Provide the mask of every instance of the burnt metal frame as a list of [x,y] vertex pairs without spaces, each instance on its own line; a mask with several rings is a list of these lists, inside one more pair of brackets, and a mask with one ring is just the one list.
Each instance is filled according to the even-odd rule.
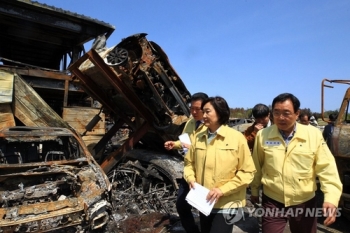
[[[350,85],[350,80],[335,80],[323,79],[321,85],[321,114],[322,120],[326,122],[330,122],[329,120],[325,120],[324,115],[324,95],[325,97],[324,88],[326,87],[331,88],[335,88],[332,86],[324,83],[330,83],[345,84]],[[339,115],[335,123],[337,125],[341,124],[341,118],[342,120],[344,116],[344,112],[345,113],[349,112],[344,108],[348,108],[348,102],[350,99],[350,89],[348,88],[342,101],[339,111]]]
[[[101,165],[102,169],[107,173],[116,165],[126,151],[131,150],[136,143],[146,134],[151,127],[153,120],[153,116],[136,95],[121,79],[121,75],[119,75],[107,65],[96,51],[92,49],[86,53],[78,60],[68,68],[76,78],[78,78],[83,84],[83,88],[85,88],[88,93],[92,93],[102,105],[120,117],[124,122],[133,127],[134,123],[125,115],[114,107],[112,102],[105,94],[105,93],[94,84],[90,77],[82,73],[79,69],[80,65],[87,60],[90,60],[106,78],[110,83],[124,98],[127,103],[145,120],[140,127],[135,130],[134,132],[120,148],[114,152],[108,155]],[[101,140],[104,142],[108,141],[108,137],[114,136],[110,134],[108,134]],[[98,143],[99,149],[102,143]],[[122,125],[119,122],[118,125]]]

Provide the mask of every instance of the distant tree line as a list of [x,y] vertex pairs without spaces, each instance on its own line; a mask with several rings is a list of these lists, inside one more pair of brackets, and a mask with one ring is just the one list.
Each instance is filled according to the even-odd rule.
[[[246,108],[248,109],[240,108],[230,108],[230,117],[233,118],[252,118],[252,108]],[[301,110],[301,112],[305,112],[310,116],[314,116],[316,119],[317,120],[320,118],[322,118],[321,113],[317,112],[313,112],[309,109],[311,108],[304,108],[299,110]],[[330,110],[324,112],[324,117],[327,118],[330,114],[335,113],[333,114],[337,114],[340,112],[337,110]],[[269,108],[272,109],[272,107],[273,106],[269,105]]]

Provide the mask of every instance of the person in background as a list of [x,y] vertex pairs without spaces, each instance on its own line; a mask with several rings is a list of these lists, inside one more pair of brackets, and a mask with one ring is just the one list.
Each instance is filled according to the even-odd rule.
[[310,118],[309,114],[308,114],[305,112],[301,112],[299,116],[299,123],[303,124],[304,125],[309,125],[310,123]]
[[318,125],[318,123],[315,117],[313,116],[311,116],[310,119],[310,124],[313,126],[317,127]]
[[[259,103],[255,105],[252,110],[252,114],[255,119],[255,122],[249,127],[248,127],[244,133],[245,138],[246,137],[250,151],[252,152],[253,150],[255,138],[258,131],[271,125],[271,115],[270,111],[272,111],[264,104]],[[261,217],[258,217],[259,231],[259,233],[262,231],[262,222]],[[249,185],[248,190],[248,192],[251,192],[250,187]],[[261,190],[259,193],[259,197],[261,197]]]
[[[232,206],[241,207],[245,205],[246,199],[246,188],[254,178],[255,169],[250,151],[245,138],[242,133],[231,128],[227,124],[229,120],[230,110],[226,101],[221,97],[211,97],[202,103],[203,117],[204,125],[208,128],[197,133],[191,146],[185,157],[184,177],[191,188],[196,188],[195,182],[202,185],[210,190],[206,198],[210,203],[215,202],[212,212],[207,217],[200,212],[200,224],[202,233],[232,233],[233,225],[232,221],[233,216],[227,213],[232,210]],[[235,206],[234,203],[239,203],[240,206]]]
[[[187,203],[186,197],[189,191],[189,187],[186,181],[182,178],[180,181],[177,199],[176,206],[181,222],[183,227],[187,233],[198,233],[199,230],[196,224],[191,210],[192,206]],[[190,110],[192,118],[188,120],[183,130],[183,133],[188,133],[191,141],[193,140],[194,134],[204,128],[202,123],[203,119],[203,113],[201,108],[202,102],[208,98],[207,94],[201,92],[191,95],[191,103]],[[180,141],[168,141],[164,143],[164,147],[168,150],[175,149],[183,149],[186,151],[190,145],[182,145]]]
[[258,131],[271,125],[270,116],[270,109],[265,105],[260,103],[255,105],[252,110],[252,114],[255,119],[254,123],[245,130],[244,135],[247,141],[249,148],[252,152],[256,135]]
[[325,127],[323,131],[323,137],[329,148],[330,150],[331,148],[331,139],[334,127],[334,123],[337,117],[337,115],[333,113],[329,115],[329,118],[330,122]]
[[[257,172],[251,185],[251,201],[256,204],[259,200],[258,195],[259,189],[262,183],[263,188],[262,205],[265,210],[265,213],[262,218],[262,228],[264,233],[283,233],[287,222],[289,222],[290,229],[292,233],[317,233],[317,210],[314,214],[310,214],[310,210],[315,210],[316,206],[316,201],[315,192],[317,187],[316,182],[317,176],[324,196],[323,209],[323,213],[326,217],[323,223],[327,226],[333,223],[336,218],[337,207],[342,191],[342,185],[334,158],[324,141],[320,130],[315,127],[306,126],[296,122],[300,112],[300,103],[297,97],[289,93],[283,93],[274,98],[272,104],[272,110],[275,124],[258,132],[255,142],[252,156],[257,170]],[[274,213],[276,214],[267,214],[267,210]]]

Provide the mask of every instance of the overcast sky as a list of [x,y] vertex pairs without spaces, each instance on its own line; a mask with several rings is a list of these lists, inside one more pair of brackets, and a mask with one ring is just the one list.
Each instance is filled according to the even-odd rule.
[[[168,56],[171,63],[191,93],[202,91],[211,96],[219,95],[227,100],[231,108],[239,107],[251,108],[258,103],[271,104],[273,98],[282,92],[291,92],[299,98],[302,108],[309,108],[316,113],[321,111],[321,79],[350,79],[350,1],[346,0],[285,0],[281,1],[261,0],[132,0],[76,0],[72,1],[60,0],[38,0],[43,3],[97,19],[113,25],[116,29],[107,42],[107,47],[111,47],[119,43],[121,39],[137,33],[148,33],[147,38],[161,46]],[[325,110],[339,109],[341,100],[347,87],[343,85],[338,85],[333,89],[326,89]]]

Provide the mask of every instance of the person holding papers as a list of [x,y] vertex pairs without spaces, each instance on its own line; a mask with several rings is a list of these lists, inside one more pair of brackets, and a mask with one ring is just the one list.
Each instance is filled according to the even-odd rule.
[[[191,116],[192,116],[187,122],[184,128],[182,134],[187,133],[190,137],[190,139],[199,128],[201,128],[203,120],[203,113],[201,108],[202,102],[208,98],[208,95],[204,93],[200,92],[196,93],[191,96],[191,104],[190,108]],[[181,149],[186,148],[188,149],[190,145],[186,144],[182,144],[180,140],[176,140],[178,141],[166,141],[164,144],[165,149],[169,150],[174,149]]]
[[230,110],[226,101],[221,97],[211,97],[202,103],[203,119],[206,129],[196,133],[189,150],[185,157],[184,177],[191,189],[196,189],[196,185],[201,185],[210,190],[205,198],[210,203],[215,203],[213,208],[208,217],[200,212],[200,224],[202,233],[231,233],[233,228],[232,213],[234,214],[235,208],[244,206],[246,201],[246,189],[253,179],[254,175],[256,171],[247,142],[243,134],[231,128],[227,125],[230,114]]
[[[180,181],[177,199],[176,206],[181,222],[183,227],[187,233],[199,233],[199,231],[191,211],[192,207],[193,206],[189,205],[185,199],[189,191],[189,187],[187,183],[183,178]],[[195,133],[203,129],[202,119],[203,115],[201,107],[203,101],[208,98],[207,94],[200,92],[192,95],[191,98],[191,103],[190,110],[192,117],[186,124],[183,130],[183,134],[180,136],[185,136],[189,137],[189,141],[191,141]],[[177,141],[168,141],[164,143],[164,147],[168,150],[175,149],[184,149],[185,152],[191,146],[186,139],[183,143],[179,140]],[[183,135],[187,133],[189,135]]]

